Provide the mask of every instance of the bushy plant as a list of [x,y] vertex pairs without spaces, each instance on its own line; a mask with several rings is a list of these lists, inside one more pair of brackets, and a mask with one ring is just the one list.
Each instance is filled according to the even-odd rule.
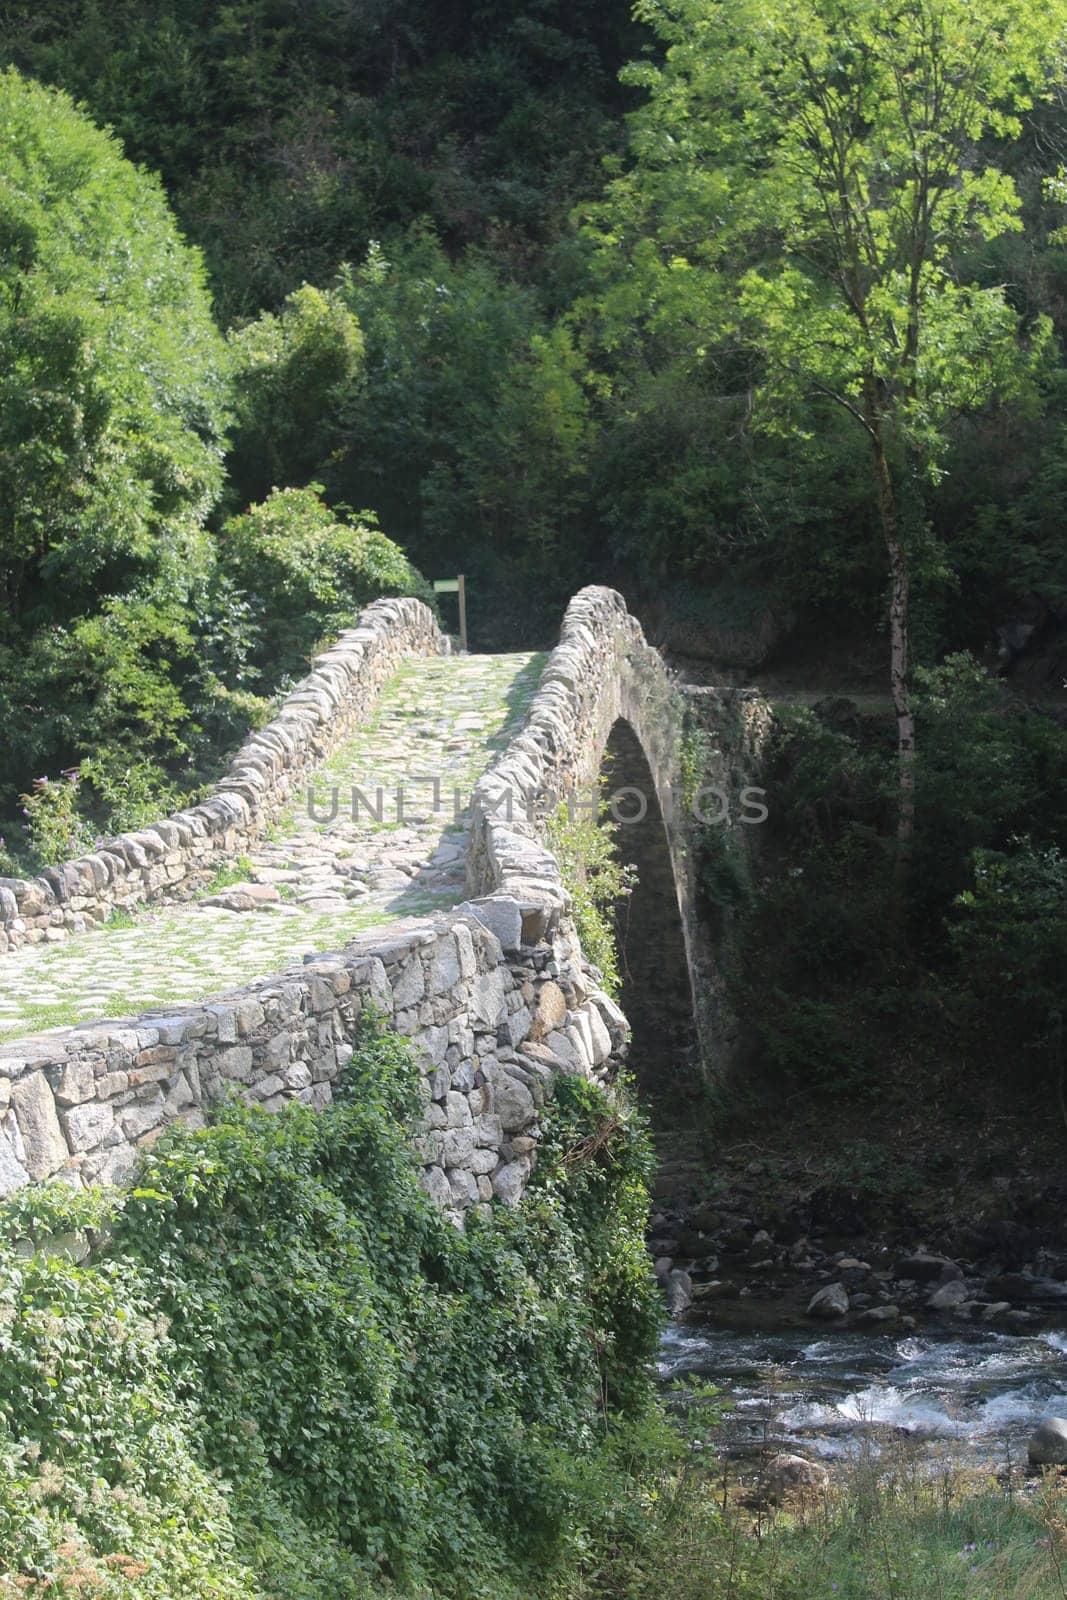
[[322,291],[306,285],[288,295],[278,316],[268,312],[229,336],[235,369],[236,435],[228,464],[235,492],[244,502],[262,499],[274,485],[300,483],[318,471],[341,436],[340,422],[355,392],[363,361],[363,338],[359,323],[338,290]]
[[24,848],[33,863],[40,866],[55,865],[93,849],[95,841],[94,833],[79,809],[78,800],[81,780],[79,771],[72,769],[53,779],[43,776],[35,779],[31,791],[21,796],[25,831]]
[[1025,838],[1005,852],[982,850],[974,853],[972,885],[958,896],[949,932],[958,965],[966,1004],[986,1036],[996,1035],[1061,1067],[1065,1040],[1065,1001],[1064,973],[1067,968],[1067,859],[1056,845],[1041,850]]
[[316,485],[300,489],[275,490],[263,503],[230,520],[221,532],[221,555],[226,573],[249,598],[259,635],[254,660],[274,674],[298,670],[317,642],[353,622],[360,607],[381,595],[415,595],[432,601],[432,593],[401,550],[379,530],[372,514],[364,511],[356,520],[324,503]]
[[[194,1409],[176,1393],[172,1372],[174,1353],[143,1274],[122,1258],[78,1266],[71,1249],[53,1242],[51,1235],[73,1238],[112,1222],[116,1207],[67,1192],[56,1205],[35,1190],[5,1203],[0,1223],[0,1596],[101,1596],[103,1600],[171,1600],[179,1592],[213,1600],[251,1600],[259,1591],[233,1552],[234,1534],[224,1489],[196,1457]],[[38,1246],[31,1254],[22,1247],[28,1238]]]
[[227,417],[227,357],[213,319],[200,256],[180,238],[157,180],[125,159],[114,137],[100,130],[64,95],[7,71],[0,76],[0,131],[6,156],[0,181],[0,564],[4,568],[9,622],[29,618],[38,623],[79,614],[102,594],[122,591],[175,563],[188,563],[198,556],[198,528],[222,488],[221,440]]
[[[422,1191],[410,1144],[420,1079],[405,1041],[367,1030],[335,1104],[320,1113],[298,1103],[279,1115],[227,1104],[204,1132],[171,1131],[144,1157],[132,1192],[109,1201],[32,1187],[0,1208],[0,1429],[7,1429],[9,1474],[0,1476],[0,1568],[63,1592],[67,1562],[100,1574],[106,1600],[162,1600],[162,1595],[350,1600],[380,1592],[487,1600],[519,1600],[572,1571],[588,1529],[587,1485],[628,1482],[651,1445],[625,1452],[617,1442],[646,1416],[659,1302],[642,1245],[651,1157],[642,1123],[624,1103],[589,1083],[564,1080],[546,1116],[540,1163],[521,1209],[495,1205],[460,1233]],[[96,1253],[76,1267],[86,1241]]]

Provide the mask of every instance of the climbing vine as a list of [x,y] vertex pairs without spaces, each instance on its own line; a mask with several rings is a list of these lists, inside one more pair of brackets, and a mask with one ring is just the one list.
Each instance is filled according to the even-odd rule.
[[403,1040],[367,1032],[336,1102],[322,1113],[296,1103],[278,1115],[228,1104],[202,1132],[170,1131],[144,1159],[131,1192],[106,1199],[35,1188],[0,1207],[0,1571],[0,1596],[102,1595],[104,1599],[337,1600],[382,1593],[518,1600],[568,1567],[586,1512],[582,1487],[608,1436],[637,1423],[650,1407],[646,1371],[657,1328],[656,1298],[641,1244],[651,1157],[641,1121],[591,1083],[563,1081],[547,1116],[542,1156],[522,1208],[496,1206],[460,1233],[423,1193],[410,1149],[410,1124],[418,1106],[418,1074]]
[[572,896],[572,913],[585,956],[600,972],[602,985],[607,993],[616,998],[622,986],[615,932],[615,912],[621,900],[629,895],[636,883],[636,868],[620,859],[616,843],[618,827],[610,821],[606,804],[601,803],[595,817],[581,811],[562,800],[545,824],[546,839],[556,857],[565,883]]

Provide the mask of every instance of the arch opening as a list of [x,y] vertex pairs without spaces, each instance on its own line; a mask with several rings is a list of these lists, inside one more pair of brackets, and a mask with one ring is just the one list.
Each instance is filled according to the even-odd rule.
[[628,1060],[641,1088],[655,1095],[694,1061],[697,1043],[689,962],[668,835],[652,771],[633,726],[621,718],[615,722],[608,739],[601,770],[606,797],[617,796],[617,850],[622,860],[635,865],[637,884],[616,908],[615,929],[622,986],[620,1002],[633,1030]]

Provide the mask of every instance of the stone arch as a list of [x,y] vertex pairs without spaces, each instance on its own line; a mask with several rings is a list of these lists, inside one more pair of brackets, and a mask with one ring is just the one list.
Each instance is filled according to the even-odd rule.
[[617,847],[620,858],[636,868],[636,886],[616,907],[615,930],[622,987],[620,1001],[631,1028],[630,1065],[643,1085],[654,1089],[694,1057],[697,1041],[693,978],[684,915],[685,897],[673,842],[673,794],[664,792],[663,775],[654,772],[638,733],[628,720],[619,716],[608,733],[601,765],[602,789],[618,828]]

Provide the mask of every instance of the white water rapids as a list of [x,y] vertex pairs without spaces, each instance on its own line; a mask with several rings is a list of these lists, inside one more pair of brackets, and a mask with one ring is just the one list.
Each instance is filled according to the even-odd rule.
[[882,1449],[887,1439],[905,1437],[924,1447],[934,1459],[947,1440],[974,1464],[1025,1459],[1026,1442],[1035,1425],[1046,1415],[1067,1416],[1067,1335],[1058,1331],[1022,1336],[980,1331],[924,1329],[910,1336],[866,1335],[845,1330],[812,1336],[802,1329],[760,1333],[675,1323],[663,1335],[658,1372],[668,1392],[676,1380],[693,1377],[715,1384],[726,1409],[721,1432],[723,1444],[733,1454],[742,1455],[766,1442],[826,1459],[849,1454],[860,1447]]

